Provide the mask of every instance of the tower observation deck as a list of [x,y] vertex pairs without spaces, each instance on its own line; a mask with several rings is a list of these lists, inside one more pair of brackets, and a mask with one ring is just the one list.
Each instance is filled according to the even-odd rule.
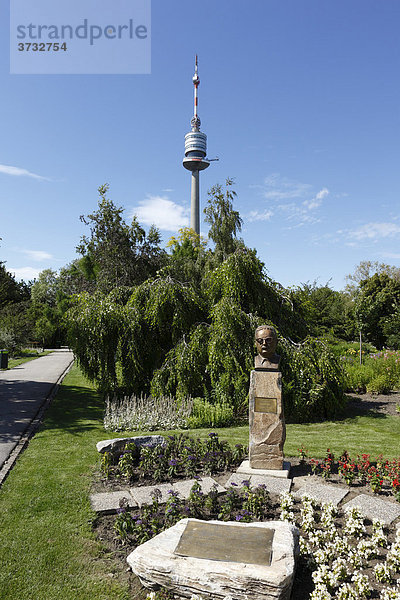
[[183,166],[187,169],[192,172],[191,185],[191,214],[190,227],[198,234],[200,234],[200,213],[199,190],[199,172],[205,169],[210,165],[210,161],[206,158],[207,150],[207,138],[206,134],[200,131],[201,122],[198,113],[198,89],[200,82],[198,74],[198,60],[196,54],[195,65],[195,73],[193,77],[194,91],[194,115],[191,121],[191,131],[185,135],[185,156],[183,160]]

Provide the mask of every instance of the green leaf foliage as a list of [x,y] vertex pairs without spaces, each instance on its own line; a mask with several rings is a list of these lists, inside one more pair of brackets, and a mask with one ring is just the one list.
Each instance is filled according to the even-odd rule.
[[315,338],[308,337],[302,344],[296,345],[284,339],[280,340],[278,350],[281,354],[281,364],[283,387],[283,394],[285,406],[285,415],[288,421],[303,422],[331,419],[339,416],[345,405],[344,390],[344,373],[339,361],[324,342]]

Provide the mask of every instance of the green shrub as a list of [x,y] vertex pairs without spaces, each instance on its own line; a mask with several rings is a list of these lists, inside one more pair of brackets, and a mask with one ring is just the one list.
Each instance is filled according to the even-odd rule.
[[375,377],[369,381],[366,387],[366,391],[369,393],[383,394],[387,394],[391,391],[392,387],[392,383],[391,378],[389,374],[382,374]]
[[367,392],[382,393],[387,393],[400,387],[400,351],[396,351],[384,350],[386,351],[376,352],[365,357],[363,364],[359,365],[357,357],[353,357],[349,355],[341,357],[345,372],[345,387],[347,391],[363,393]]
[[208,427],[223,427],[231,425],[234,421],[234,411],[233,406],[226,403],[219,403],[213,404],[201,398],[194,398],[192,411],[187,421],[187,425],[189,429]]
[[364,364],[360,365],[357,361],[348,362],[344,362],[345,376],[345,388],[347,392],[361,393],[365,393],[368,384],[374,376],[374,367],[370,364]]
[[301,344],[293,344],[286,340],[281,340],[278,348],[282,356],[281,365],[283,385],[283,394],[285,409],[285,415],[288,421],[304,422],[325,419],[332,419],[340,415],[345,405],[344,388],[344,372],[339,360],[334,355],[323,341],[313,338],[308,338]]

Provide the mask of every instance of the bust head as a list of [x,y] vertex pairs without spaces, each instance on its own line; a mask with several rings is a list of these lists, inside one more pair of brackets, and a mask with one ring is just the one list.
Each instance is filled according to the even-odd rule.
[[277,339],[277,335],[276,331],[273,326],[265,325],[261,325],[256,329],[255,334],[255,340],[258,353],[263,359],[271,359],[276,356]]

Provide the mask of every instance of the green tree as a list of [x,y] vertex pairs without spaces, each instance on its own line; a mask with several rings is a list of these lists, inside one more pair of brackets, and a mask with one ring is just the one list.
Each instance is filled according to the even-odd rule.
[[400,303],[400,281],[391,277],[384,272],[380,274],[376,273],[371,277],[360,282],[359,287],[360,288],[355,301],[355,317],[361,331],[363,332],[366,339],[378,348],[384,347],[388,342],[387,337],[390,320],[396,313],[396,308]]
[[364,260],[359,263],[353,274],[348,274],[345,279],[349,282],[346,286],[346,291],[353,296],[357,293],[361,282],[371,278],[375,274],[386,274],[391,278],[400,281],[400,268],[376,261],[372,261]]
[[98,188],[100,197],[97,211],[85,217],[81,215],[81,220],[90,227],[90,237],[83,236],[77,248],[78,253],[84,258],[81,265],[89,281],[95,281],[98,289],[106,293],[119,286],[131,286],[141,282],[155,274],[165,261],[165,253],[160,247],[160,235],[156,227],[151,227],[148,233],[139,225],[137,218],[133,217],[131,225],[127,225],[123,218],[123,210],[106,197],[109,187],[106,183]]
[[33,325],[29,317],[28,312],[30,301],[30,285],[22,281],[18,283],[14,276],[6,270],[5,262],[0,262],[0,345],[5,347],[12,352],[25,344],[30,338]]
[[237,232],[240,232],[243,222],[238,211],[233,210],[233,202],[236,196],[236,192],[232,188],[233,184],[233,180],[228,178],[226,181],[225,192],[220,184],[215,185],[208,191],[208,203],[204,210],[205,215],[205,220],[210,226],[208,235],[215,245],[215,257],[219,260],[223,260],[237,249],[240,243],[237,239]]
[[290,289],[290,297],[296,303],[297,311],[308,331],[310,335],[318,337],[325,335],[329,333],[337,337],[344,339],[351,339],[354,335],[354,321],[352,313],[352,305],[348,295],[342,292],[335,291],[329,286],[329,282],[324,285],[318,286],[316,280],[312,283],[308,282],[294,288]]

